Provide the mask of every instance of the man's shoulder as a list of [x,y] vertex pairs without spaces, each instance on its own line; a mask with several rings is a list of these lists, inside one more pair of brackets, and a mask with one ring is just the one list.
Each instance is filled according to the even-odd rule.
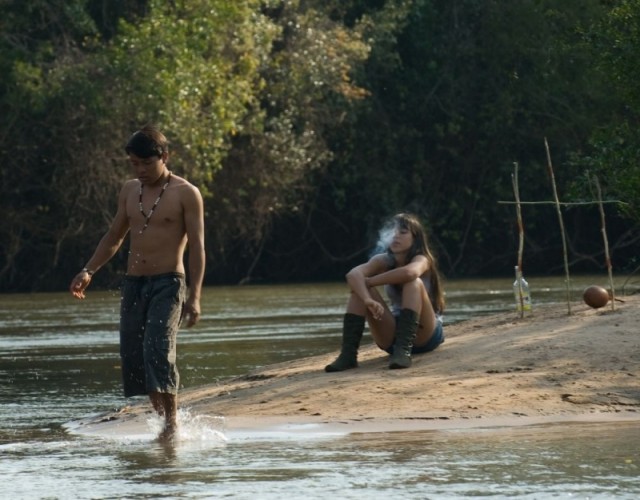
[[203,198],[198,188],[182,177],[172,174],[171,181],[167,190],[167,196],[171,197],[175,202],[185,209],[191,210],[203,206]]
[[200,197],[200,190],[194,185],[184,178],[179,176],[173,175],[175,182],[174,186],[180,189],[181,196],[190,196],[188,197],[195,196]]
[[124,190],[128,191],[132,189],[139,189],[140,183],[141,182],[137,179],[127,179],[129,180],[125,181],[122,187],[122,190]]
[[122,200],[123,195],[124,197],[128,197],[134,192],[138,192],[140,184],[137,179],[130,179],[125,181],[121,188],[120,195]]

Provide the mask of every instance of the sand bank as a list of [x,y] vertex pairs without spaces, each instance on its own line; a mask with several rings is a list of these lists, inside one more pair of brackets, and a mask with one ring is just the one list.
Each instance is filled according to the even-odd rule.
[[[224,417],[229,430],[279,428],[291,431],[308,429],[344,432],[434,429],[523,425],[563,421],[640,420],[640,296],[632,296],[615,303],[615,308],[592,309],[581,302],[572,304],[572,315],[568,314],[567,305],[541,306],[529,317],[520,319],[514,312],[481,317],[445,327],[446,342],[435,351],[416,356],[410,370],[388,370],[386,353],[369,344],[361,348],[359,368],[337,373],[325,373],[322,369],[338,355],[329,345],[327,354],[263,367],[246,374],[211,385],[183,390],[178,404],[193,414]],[[149,415],[149,405],[143,404],[84,421],[74,429],[96,433],[139,428]]]

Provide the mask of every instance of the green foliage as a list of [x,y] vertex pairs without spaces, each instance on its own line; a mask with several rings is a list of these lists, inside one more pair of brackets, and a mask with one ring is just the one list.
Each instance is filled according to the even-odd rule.
[[[244,278],[251,279],[253,266],[261,256],[265,240],[272,235],[274,222],[283,217],[304,213],[314,189],[314,175],[321,175],[333,155],[325,140],[325,131],[333,126],[337,115],[346,113],[341,109],[362,98],[367,93],[351,80],[352,67],[367,57],[368,48],[359,35],[328,19],[314,8],[302,8],[298,2],[276,2],[276,8],[266,13],[279,30],[270,57],[261,63],[260,72],[263,83],[257,95],[262,119],[260,126],[247,127],[234,137],[233,146],[212,189],[213,197],[209,204],[216,231],[210,239],[215,247],[222,247],[225,241],[241,241],[240,249],[231,255],[245,263]],[[226,251],[217,259],[226,262]]]
[[259,69],[268,56],[272,40],[278,31],[269,20],[255,11],[258,1],[203,1],[176,2],[150,1],[150,14],[143,20],[134,24],[122,22],[118,33],[102,56],[109,67],[109,81],[113,83],[106,91],[111,95],[110,101],[123,117],[127,115],[131,127],[152,121],[172,133],[173,143],[172,165],[197,183],[211,181],[218,170],[230,145],[230,138],[258,120],[256,96],[262,84]]
[[[520,163],[523,199],[548,199],[550,195],[543,138],[549,137],[562,190],[581,169],[567,161],[571,153],[584,145],[600,115],[613,101],[592,65],[591,54],[582,44],[581,31],[603,13],[600,1],[578,2],[527,1],[523,2],[422,0],[386,2],[384,7],[363,17],[360,24],[367,29],[365,39],[373,39],[371,55],[362,78],[372,95],[344,135],[337,136],[336,148],[350,151],[331,166],[333,186],[340,181],[341,200],[358,196],[367,201],[346,212],[350,220],[346,227],[365,226],[371,235],[382,219],[394,211],[407,210],[418,212],[428,222],[450,273],[491,270],[515,251],[514,214],[496,201],[513,199],[510,180],[514,162]],[[544,217],[527,221],[538,248],[552,245]],[[326,197],[325,212],[342,210],[341,206],[329,207],[330,199]]]
[[640,91],[638,87],[640,72],[637,62],[637,55],[640,48],[640,2],[636,0],[623,0],[616,3],[605,18],[587,33],[587,40],[593,57],[593,61],[606,81],[608,91],[618,97],[617,105],[610,108],[608,113],[603,114],[600,122],[595,129],[590,142],[591,146],[589,153],[581,156],[576,161],[597,176],[609,195],[626,203],[620,208],[636,222],[640,223],[640,143],[637,132],[637,124],[640,117]]

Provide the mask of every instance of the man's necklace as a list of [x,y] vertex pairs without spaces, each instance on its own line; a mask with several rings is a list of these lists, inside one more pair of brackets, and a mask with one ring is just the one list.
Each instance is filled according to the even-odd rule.
[[166,183],[163,186],[149,213],[145,214],[143,207],[142,201],[143,191],[143,183],[140,184],[139,193],[139,210],[142,215],[145,219],[145,222],[142,228],[139,232],[139,234],[142,234],[149,224],[150,219],[154,212],[161,198],[169,184],[172,174],[170,170]]

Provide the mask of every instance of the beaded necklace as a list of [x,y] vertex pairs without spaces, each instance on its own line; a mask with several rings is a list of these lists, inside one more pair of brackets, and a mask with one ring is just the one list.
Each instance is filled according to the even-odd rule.
[[145,217],[145,222],[142,228],[139,232],[139,234],[142,234],[149,224],[150,219],[154,212],[161,198],[169,184],[172,174],[170,170],[166,183],[163,186],[149,213],[145,214],[142,203],[143,187],[143,183],[140,184],[139,193],[139,210],[143,217]]

